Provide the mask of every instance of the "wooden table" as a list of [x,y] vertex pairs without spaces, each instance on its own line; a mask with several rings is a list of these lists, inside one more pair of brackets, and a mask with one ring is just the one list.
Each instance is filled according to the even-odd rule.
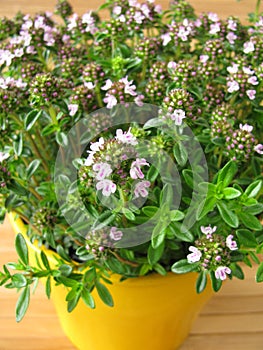
[[[245,268],[246,280],[241,282],[236,280],[225,284],[223,290],[212,298],[195,322],[190,335],[180,350],[263,350],[263,285],[254,283],[254,269]],[[43,288],[41,284],[32,300],[29,310],[24,320],[20,324],[16,324],[14,312],[17,296],[15,292],[2,288],[0,290],[0,350],[71,350],[75,349],[63,334],[55,314],[53,305],[45,297]],[[244,22],[248,13],[254,9],[257,0],[243,0],[239,3],[235,0],[190,0],[191,4],[196,8],[197,12],[208,11],[216,12],[223,18],[229,15],[238,15]],[[35,13],[40,11],[53,10],[56,0],[40,0],[36,1],[22,0],[0,0],[0,16],[12,17],[18,10],[28,13]],[[16,261],[16,255],[13,247],[14,235],[7,220],[4,225],[0,227],[0,266],[7,261]],[[85,12],[89,9],[97,8],[103,2],[99,0],[71,0],[75,11],[80,14]],[[161,0],[162,7],[167,7],[168,1]]]

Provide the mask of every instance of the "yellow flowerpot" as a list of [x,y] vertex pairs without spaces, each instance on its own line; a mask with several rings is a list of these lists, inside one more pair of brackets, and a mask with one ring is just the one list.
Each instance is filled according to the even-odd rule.
[[[67,312],[65,297],[68,290],[63,286],[52,286],[51,298],[54,303],[61,325],[65,333],[75,346],[81,350],[175,350],[181,345],[187,336],[194,320],[198,313],[211,296],[212,292],[210,284],[202,294],[196,294],[195,289],[196,273],[177,275],[169,272],[166,277],[156,274],[140,277],[119,282],[119,276],[112,275],[113,284],[107,286],[112,294],[115,306],[111,308],[103,304],[95,291],[93,295],[96,303],[96,309],[91,310],[81,301],[71,314]],[[27,240],[30,251],[29,255],[32,266],[35,262],[35,253],[40,254],[40,250],[37,246],[30,243],[26,235],[26,229],[20,219],[15,219],[15,215],[9,215],[12,225],[16,233],[21,232]],[[56,262],[53,251],[45,250],[51,265],[55,266]]]

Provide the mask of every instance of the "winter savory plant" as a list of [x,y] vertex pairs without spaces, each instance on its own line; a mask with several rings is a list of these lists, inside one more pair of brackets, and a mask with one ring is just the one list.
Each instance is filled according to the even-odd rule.
[[[17,322],[22,319],[26,311],[33,285],[44,278],[48,298],[51,292],[52,280],[68,287],[67,303],[69,312],[74,309],[81,297],[90,308],[95,308],[92,292],[94,287],[103,301],[111,307],[114,302],[107,288],[112,274],[119,274],[121,279],[132,278],[154,273],[165,275],[170,272],[177,274],[197,272],[196,290],[199,294],[210,282],[215,291],[219,290],[224,279],[243,278],[242,265],[258,264],[256,282],[263,282],[263,263],[259,260],[263,250],[263,232],[261,223],[263,207],[262,175],[263,85],[263,17],[259,12],[259,0],[255,11],[249,18],[249,25],[244,25],[234,15],[222,21],[215,13],[208,12],[197,16],[190,4],[183,0],[173,0],[166,12],[150,0],[140,4],[135,0],[109,0],[97,11],[90,11],[81,16],[73,12],[71,5],[65,0],[57,2],[55,17],[50,13],[40,13],[34,16],[18,13],[14,19],[2,18],[0,24],[0,120],[1,124],[0,167],[1,219],[8,213],[19,216],[27,227],[28,238],[58,254],[57,268],[50,267],[47,255],[42,251],[38,266],[31,266],[28,257],[28,248],[24,237],[19,233],[14,241],[20,261],[5,264],[0,273],[0,285],[21,290],[17,306]],[[109,19],[101,20],[101,9],[110,11]]]

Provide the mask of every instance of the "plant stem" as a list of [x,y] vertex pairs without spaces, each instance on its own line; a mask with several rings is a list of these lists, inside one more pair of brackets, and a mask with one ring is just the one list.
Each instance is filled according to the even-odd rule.
[[255,11],[255,14],[258,19],[259,16],[260,7],[261,3],[261,0],[257,0]]

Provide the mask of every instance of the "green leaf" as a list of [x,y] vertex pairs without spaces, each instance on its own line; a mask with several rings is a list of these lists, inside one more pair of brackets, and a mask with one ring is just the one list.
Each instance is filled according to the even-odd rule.
[[241,245],[247,248],[256,248],[257,246],[257,241],[254,235],[251,231],[244,229],[240,229],[236,231],[236,234],[238,238],[240,245]]
[[40,160],[36,159],[32,161],[29,165],[26,171],[27,173],[27,177],[29,178],[35,173],[39,166],[41,162]]
[[152,247],[152,245],[149,246],[147,255],[149,263],[152,266],[156,264],[162,256],[164,249],[164,243],[163,241],[160,245],[155,248]]
[[234,188],[231,187],[227,187],[223,189],[224,198],[228,200],[231,199],[233,199],[239,197],[242,193],[238,190]]
[[15,247],[18,255],[22,262],[26,265],[28,265],[28,250],[26,242],[21,233],[17,234],[15,241]]
[[16,321],[19,322],[22,320],[28,308],[30,300],[30,287],[28,286],[26,286],[23,290],[21,294],[19,296],[18,300],[16,304]]
[[143,207],[142,210],[142,211],[146,216],[151,217],[155,215],[159,208],[154,206],[145,206],[147,207]]
[[77,305],[79,301],[81,294],[79,291],[77,292],[75,292],[75,297],[68,301],[67,308],[67,309],[69,313],[73,311]]
[[49,299],[50,299],[51,291],[51,276],[48,276],[48,277],[46,281],[45,291],[48,298]]
[[47,256],[46,255],[43,250],[42,252],[41,250],[41,254],[40,254],[42,262],[45,268],[50,271],[50,267]]
[[250,198],[256,197],[260,190],[262,186],[262,181],[260,180],[256,180],[258,181],[255,181],[248,186],[244,193],[245,194]]
[[256,274],[256,282],[261,283],[259,282],[263,282],[263,262],[261,262],[260,266],[259,266],[257,271]]
[[216,205],[217,199],[214,197],[208,197],[203,200],[202,200],[197,209],[196,214],[196,219],[199,220],[201,219],[214,209],[215,205]]
[[228,208],[226,204],[222,202],[218,202],[217,205],[217,207],[222,218],[230,227],[237,228],[239,224],[238,216],[232,211]]
[[133,221],[136,219],[136,218],[133,212],[130,210],[126,208],[123,208],[122,211],[124,215],[128,220]]
[[192,170],[188,169],[183,169],[182,173],[183,177],[184,178],[187,185],[192,189],[194,188],[194,185],[193,174]]
[[247,228],[258,231],[262,230],[262,226],[259,220],[254,216],[248,213],[244,212],[239,212],[239,217],[242,222]]
[[221,280],[216,278],[215,275],[214,271],[210,271],[210,276],[213,290],[216,292],[218,292],[220,289],[222,285],[222,281]]
[[172,272],[179,274],[181,274],[189,272],[196,271],[198,270],[199,264],[197,263],[190,263],[186,260],[188,259],[183,259],[174,263],[171,268]]
[[160,231],[159,230],[158,225],[154,228],[153,233],[151,239],[151,244],[154,249],[156,249],[164,242],[166,234],[164,229]]
[[7,181],[7,186],[8,190],[12,191],[16,194],[20,196],[26,196],[28,193],[28,191],[21,185],[13,179],[11,179],[8,183]]
[[66,264],[63,264],[59,266],[59,270],[61,274],[62,275],[66,277],[67,277],[71,274],[73,269],[72,268],[71,266]]
[[172,210],[170,213],[170,220],[173,221],[178,221],[182,220],[185,216],[184,213],[178,210]]
[[69,256],[66,252],[64,248],[60,245],[59,246],[58,244],[56,249],[58,254],[65,260],[69,262],[71,262],[71,260]]
[[220,183],[222,180],[223,186],[223,187],[227,187],[231,182],[235,175],[238,169],[236,164],[234,161],[230,161],[218,172],[217,183]]
[[112,307],[114,305],[112,297],[107,287],[99,282],[97,281],[95,284],[98,294],[102,301],[108,306]]
[[22,154],[23,146],[23,137],[21,132],[18,136],[17,141],[16,139],[13,143],[14,151],[17,156],[20,156]]
[[163,276],[166,276],[167,275],[167,271],[165,269],[162,265],[157,263],[157,264],[154,265],[153,268],[156,272]]
[[12,276],[12,282],[14,287],[17,288],[21,288],[26,286],[27,285],[27,281],[26,277],[22,274],[17,273]]
[[30,130],[39,118],[41,115],[43,111],[33,110],[34,111],[30,111],[26,116],[24,122],[25,128],[27,131]]
[[201,293],[205,288],[207,284],[207,275],[206,271],[201,271],[198,276],[196,283],[196,289],[197,293]]
[[182,142],[179,142],[175,144],[173,148],[173,153],[176,160],[178,164],[182,167],[185,165],[188,159],[188,153]]
[[64,132],[58,131],[56,134],[56,140],[58,144],[64,147],[66,147],[68,144],[68,138],[66,134]]
[[230,265],[232,275],[241,280],[243,280],[245,276],[244,275],[243,271],[240,266],[235,263],[234,263]]
[[263,204],[261,203],[256,203],[258,204],[254,204],[249,206],[244,207],[243,210],[247,213],[254,215],[261,214],[263,211]]
[[81,295],[82,298],[85,304],[92,309],[96,308],[95,307],[95,303],[94,299],[88,289],[84,287],[82,290]]

